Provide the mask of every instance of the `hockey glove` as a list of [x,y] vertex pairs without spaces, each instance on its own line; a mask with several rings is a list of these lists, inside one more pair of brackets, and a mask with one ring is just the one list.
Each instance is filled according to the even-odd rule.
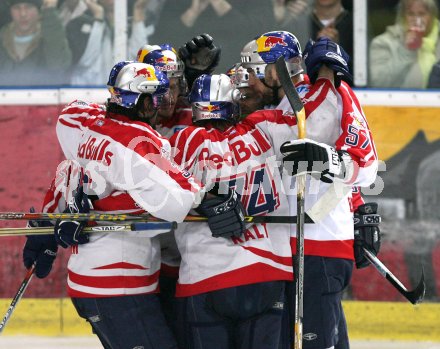
[[304,51],[304,60],[309,78],[313,84],[317,80],[319,70],[324,63],[327,66],[335,72],[335,86],[339,88],[341,79],[351,84],[353,79],[351,72],[350,74],[348,63],[350,58],[343,48],[326,37],[321,37],[317,41],[309,40]]
[[356,267],[360,269],[368,266],[370,263],[366,258],[363,248],[365,247],[375,255],[379,253],[381,242],[381,238],[379,226],[381,219],[380,215],[377,213],[378,203],[367,203],[363,205],[360,205],[354,214],[354,252]]
[[185,77],[187,81],[189,90],[191,89],[192,85],[196,78],[203,74],[212,74],[216,66],[219,64],[221,52],[221,48],[214,45],[213,43],[213,39],[210,35],[205,33],[195,37],[179,48],[179,55],[185,64]]
[[213,237],[223,237],[227,238],[232,237],[239,237],[245,232],[245,213],[241,202],[236,193],[233,189],[229,189],[228,195],[220,195],[216,197],[207,199],[205,198],[196,210],[200,214],[208,217],[208,224],[211,230]]
[[286,142],[280,146],[280,150],[283,155],[283,167],[293,176],[307,173],[320,180],[326,183],[332,183],[335,177],[340,178],[344,178],[346,170],[342,152],[338,152],[332,147],[326,144],[316,142],[309,139],[302,139]]
[[[89,243],[89,235],[80,233],[87,224],[87,221],[69,221],[57,220],[56,222],[54,231],[55,235],[55,239],[58,244],[64,248],[66,248],[73,245]],[[83,187],[79,187],[78,191],[73,200],[68,203],[67,208],[62,212],[67,213],[89,213],[90,207],[87,195],[83,191]]]
[[[28,235],[22,254],[23,259],[23,263],[26,269],[30,269],[32,265],[35,264],[35,275],[39,278],[45,278],[50,272],[58,250],[58,246],[53,235]],[[35,221],[28,221],[28,227],[53,227],[53,224],[48,221]],[[31,214],[35,212],[33,206],[30,210]]]

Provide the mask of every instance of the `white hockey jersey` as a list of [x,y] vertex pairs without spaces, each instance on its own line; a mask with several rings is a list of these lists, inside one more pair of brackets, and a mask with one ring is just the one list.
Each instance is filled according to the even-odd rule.
[[[161,248],[161,274],[173,278],[178,279],[179,269],[181,259],[175,239],[174,234],[174,230],[168,234],[161,234],[159,237]],[[168,120],[166,120],[156,125],[156,130],[164,137],[169,138],[178,131],[192,124],[192,110],[190,106],[178,102],[173,116]]]
[[[279,151],[280,145],[294,136],[292,127],[297,121],[290,115],[283,115],[281,111],[257,111],[247,116],[243,121],[223,131],[210,127],[205,128],[190,126],[175,134],[170,140],[173,147],[175,161],[208,186],[214,182],[225,183],[219,187],[226,192],[227,187],[235,188],[248,215],[287,215],[289,210],[280,175],[280,161],[282,157]],[[185,223],[180,225],[175,235],[178,247],[182,257],[176,293],[177,297],[184,297],[224,288],[254,283],[278,280],[291,280],[293,275],[290,242],[290,224],[260,224],[250,225],[241,238],[213,238],[207,223]]]
[[[112,118],[105,118],[106,112],[103,106],[76,101],[65,108],[58,119],[57,134],[60,144],[67,159],[73,160],[82,168],[92,181],[88,193],[98,196],[98,200],[94,201],[95,211],[117,213],[138,213],[146,211],[159,218],[171,221],[182,221],[195,202],[200,201],[201,188],[187,172],[182,171],[170,159],[170,144],[147,124],[138,121],[134,122],[123,116],[112,114]],[[157,292],[158,277],[160,265],[160,248],[157,234],[168,231],[150,231],[139,232],[91,234],[89,243],[75,247],[68,263],[68,292],[71,297],[100,297]]]
[[[319,216],[320,221],[314,224],[305,224],[305,254],[339,258],[354,259],[353,243],[354,239],[353,218],[353,205],[357,206],[363,202],[358,191],[354,200],[352,200],[352,187],[371,185],[375,180],[378,166],[377,155],[373,139],[365,116],[358,100],[351,88],[344,81],[336,90],[327,79],[318,79],[315,84],[311,85],[306,75],[305,80],[296,86],[304,104],[306,116],[306,137],[315,141],[329,145],[349,153],[356,168],[351,179],[343,183],[337,181],[333,184],[326,184],[307,175],[305,203],[305,211],[314,210],[315,215]],[[291,215],[296,215],[297,209],[295,179],[289,176],[284,178],[289,199]],[[292,112],[292,108],[285,96],[278,107],[285,112]],[[296,244],[296,227],[292,225],[292,250],[295,254]]]

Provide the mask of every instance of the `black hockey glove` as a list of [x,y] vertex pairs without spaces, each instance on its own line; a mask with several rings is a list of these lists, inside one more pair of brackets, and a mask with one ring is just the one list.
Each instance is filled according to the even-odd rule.
[[317,41],[309,40],[304,51],[304,60],[309,78],[312,83],[316,81],[320,67],[324,64],[326,65],[335,72],[335,86],[339,88],[341,79],[350,84],[352,83],[353,77],[349,70],[348,62],[350,58],[343,48],[326,37],[321,37]]
[[[57,220],[54,229],[55,239],[58,244],[64,248],[66,248],[73,245],[89,243],[89,235],[80,233],[87,224],[87,221],[69,221]],[[83,187],[81,186],[72,201],[68,202],[67,208],[62,212],[67,213],[89,213],[90,207],[87,195],[83,191]]]
[[[22,254],[23,259],[23,263],[26,269],[29,269],[35,262],[35,275],[39,278],[45,278],[50,272],[58,251],[58,247],[53,234],[49,235],[28,235]],[[28,227],[53,227],[53,224],[48,221],[35,221],[28,221]],[[33,206],[30,210],[31,214],[35,212]]]
[[241,202],[236,193],[233,189],[229,189],[228,195],[220,195],[216,197],[207,199],[205,198],[196,210],[200,214],[208,217],[208,224],[211,230],[213,237],[223,237],[227,238],[232,237],[239,237],[245,232],[245,213]]
[[380,215],[377,213],[378,203],[367,203],[363,205],[360,205],[354,214],[354,252],[356,267],[359,269],[369,266],[370,262],[366,259],[363,247],[365,247],[375,255],[379,253],[381,242],[381,238],[379,226],[381,219]]
[[221,48],[214,45],[213,43],[213,39],[210,35],[205,33],[197,36],[192,39],[179,48],[178,52],[180,57],[185,63],[185,78],[186,78],[189,90],[191,90],[192,85],[196,78],[203,74],[212,74],[216,66],[219,64],[221,52]]
[[293,176],[306,173],[310,174],[314,177],[326,183],[332,183],[335,177],[344,179],[346,170],[345,163],[343,159],[343,152],[338,152],[332,147],[326,144],[316,142],[309,139],[302,139],[286,142],[280,146],[280,150],[283,155],[283,167]]

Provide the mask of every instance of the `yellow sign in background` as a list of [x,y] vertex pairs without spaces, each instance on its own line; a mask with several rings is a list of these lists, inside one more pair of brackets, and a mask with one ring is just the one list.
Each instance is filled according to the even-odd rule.
[[421,129],[425,134],[429,143],[440,139],[440,108],[426,107],[415,107],[373,106],[364,106],[363,108],[371,129],[378,153],[380,159],[386,161],[405,147]]

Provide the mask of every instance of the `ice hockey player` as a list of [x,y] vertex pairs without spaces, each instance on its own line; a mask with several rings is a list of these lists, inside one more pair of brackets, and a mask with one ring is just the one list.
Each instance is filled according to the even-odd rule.
[[[316,165],[313,170],[319,169],[318,175],[309,176],[306,188],[306,210],[312,208],[327,192],[337,187],[342,188],[338,193],[343,193],[329,209],[327,215],[313,225],[305,224],[304,305],[304,348],[321,349],[335,347],[341,349],[350,347],[341,300],[343,291],[349,283],[354,261],[364,257],[354,255],[354,237],[351,186],[367,186],[375,181],[377,170],[377,156],[372,136],[362,109],[354,93],[342,79],[351,79],[346,62],[348,57],[341,47],[327,39],[322,39],[307,46],[305,53],[305,63],[309,76],[302,74],[301,61],[301,48],[295,37],[289,32],[279,31],[265,33],[256,39],[258,53],[268,65],[265,72],[265,81],[273,86],[280,85],[274,64],[280,56],[284,56],[290,75],[305,105],[307,140],[293,140],[283,145],[281,149],[284,155],[285,168],[294,176],[301,172],[301,163],[308,164],[306,173],[312,173],[312,164]],[[279,88],[276,97],[281,100],[277,108],[288,112],[292,110],[282,88]],[[378,244],[367,238],[359,242],[378,252]],[[292,194],[289,201],[291,214],[296,214],[296,197]],[[295,255],[296,235],[295,230],[292,239],[292,250]],[[290,190],[295,187],[295,177],[292,177],[292,182],[287,186]],[[356,248],[356,253],[360,252],[361,248]]]
[[[213,38],[208,34],[204,33],[194,37],[182,46],[179,50],[186,59],[186,66],[182,61],[174,48],[168,44],[154,45],[145,45],[138,51],[137,60],[141,62],[150,64],[166,74],[170,83],[170,98],[162,102],[159,108],[155,128],[162,136],[169,138],[177,131],[192,124],[192,111],[187,99],[188,89],[186,75],[190,81],[205,73],[211,73],[217,66],[221,52],[220,48],[214,45]],[[175,291],[180,265],[180,254],[177,248],[173,231],[169,234],[163,234],[159,236],[161,248],[161,256],[162,262],[159,280],[160,290],[159,296],[164,314],[171,328],[175,330],[176,323],[175,308]]]
[[[290,227],[285,224],[257,224],[249,226],[242,237],[215,239],[209,235],[209,225],[185,223],[178,228],[175,235],[182,258],[177,289],[179,345],[183,348],[232,348],[236,347],[253,349],[277,347],[280,338],[284,304],[285,281],[292,280],[292,265],[290,245]],[[290,140],[293,134],[291,129],[295,122],[291,115],[282,115],[281,111],[262,111],[249,115],[238,123],[240,92],[236,89],[228,76],[223,75],[203,75],[196,79],[189,97],[193,111],[194,124],[174,134],[170,141],[173,147],[175,161],[213,191],[232,199],[231,188],[235,188],[248,215],[285,215],[288,209],[276,160],[282,157],[279,149],[283,141]],[[214,208],[203,204],[196,210],[204,215]]]
[[[103,212],[117,212],[138,213],[146,211],[155,216],[170,221],[181,221],[190,209],[198,204],[204,195],[203,190],[189,174],[180,170],[170,158],[170,146],[167,140],[159,135],[148,123],[153,122],[163,98],[167,98],[169,81],[164,74],[150,65],[136,62],[119,62],[111,71],[108,84],[111,96],[106,106],[76,101],[67,106],[60,116],[57,126],[57,135],[66,158],[71,161],[70,173],[84,171],[89,179],[83,186],[93,200],[93,209]],[[153,236],[165,231],[153,231],[122,234],[107,233],[88,236],[81,233],[84,223],[58,220],[55,226],[55,238],[62,247],[73,247],[68,266],[68,292],[80,316],[87,320],[105,348],[118,348],[142,346],[146,348],[176,348],[175,340],[163,317],[157,296],[157,281],[160,262],[160,250],[158,240]],[[90,203],[81,187],[68,206],[68,212],[88,212]],[[217,224],[213,229],[213,235],[229,234],[230,215],[223,218],[221,214],[216,217]],[[241,231],[237,227],[233,233],[239,235]],[[60,179],[59,185],[67,184]],[[209,204],[211,199],[201,201]]]

